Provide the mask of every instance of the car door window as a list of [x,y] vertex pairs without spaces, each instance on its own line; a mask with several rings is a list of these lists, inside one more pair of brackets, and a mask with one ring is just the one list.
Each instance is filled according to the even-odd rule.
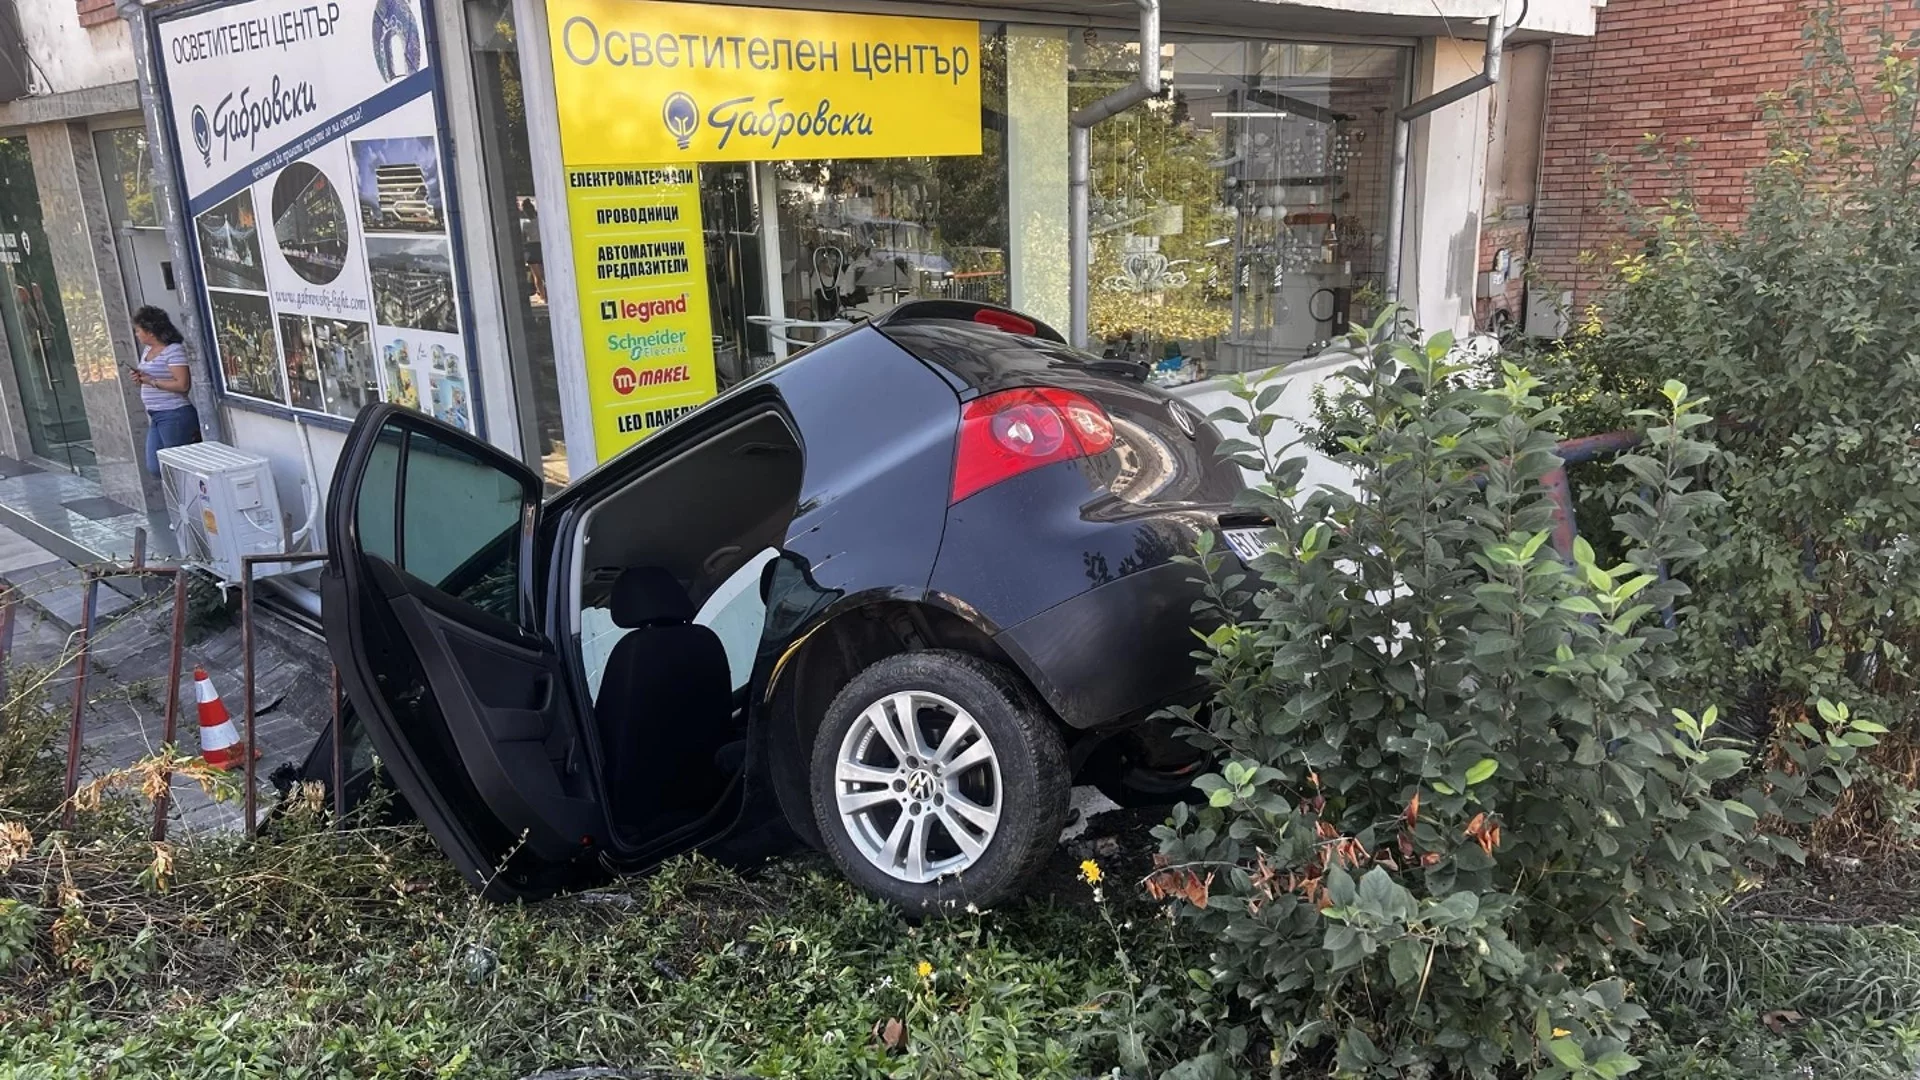
[[356,525],[362,552],[383,558],[414,577],[497,618],[525,625],[519,587],[523,517],[527,496],[520,479],[461,449],[422,431],[392,425],[381,432],[361,479]]

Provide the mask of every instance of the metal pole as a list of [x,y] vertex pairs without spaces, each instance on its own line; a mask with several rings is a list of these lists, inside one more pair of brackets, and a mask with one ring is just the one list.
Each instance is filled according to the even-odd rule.
[[1384,290],[1387,301],[1393,303],[1399,301],[1406,195],[1409,161],[1411,122],[1396,116],[1390,167],[1387,233],[1388,241],[1385,255]]
[[5,702],[11,646],[14,634],[16,607],[16,590],[12,585],[0,584],[0,704]]
[[243,710],[245,730],[244,774],[245,782],[244,803],[246,839],[253,840],[257,833],[256,810],[257,794],[255,788],[256,776],[255,685],[253,634],[253,560],[244,555],[241,560],[243,676]]
[[344,827],[345,807],[345,797],[343,787],[344,764],[343,737],[343,720],[340,699],[340,682],[338,667],[330,665],[331,717],[331,763],[332,783],[331,787],[335,828]]
[[1074,348],[1088,348],[1090,335],[1089,319],[1090,251],[1089,219],[1090,175],[1090,128],[1071,125],[1069,158],[1070,276],[1070,308],[1069,339]]
[[[177,722],[183,652],[187,590],[187,576],[184,568],[176,567],[173,571],[173,601],[167,687],[162,743],[171,752],[176,751]],[[154,842],[164,841],[167,830],[167,815],[170,799],[171,769],[166,769],[163,774],[166,783],[162,785],[155,800],[153,834]]]
[[83,715],[86,702],[85,687],[87,677],[91,634],[97,595],[98,581],[92,568],[84,570],[85,581],[82,620],[78,633],[78,651],[76,659],[74,689],[68,742],[63,804],[62,829],[70,831],[74,827],[76,810],[74,799],[78,789],[79,765],[83,741]]

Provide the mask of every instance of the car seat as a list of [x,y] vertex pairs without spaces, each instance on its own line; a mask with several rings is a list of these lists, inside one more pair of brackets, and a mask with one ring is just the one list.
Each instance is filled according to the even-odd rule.
[[606,760],[609,814],[623,831],[655,835],[676,826],[668,818],[689,822],[715,805],[729,781],[716,762],[716,751],[732,737],[732,684],[724,644],[710,628],[692,623],[696,610],[686,592],[668,571],[653,566],[623,570],[613,585],[609,607],[613,623],[629,630],[612,648],[593,710]]

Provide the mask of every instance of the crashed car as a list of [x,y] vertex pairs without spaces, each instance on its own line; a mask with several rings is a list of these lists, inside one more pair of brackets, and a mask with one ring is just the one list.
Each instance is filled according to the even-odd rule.
[[1124,798],[1163,799],[1188,787],[1196,752],[1151,718],[1163,706],[1197,700],[1203,691],[1192,657],[1196,571],[1174,561],[1204,534],[1234,531],[1231,503],[1242,482],[1204,418],[1127,367],[1071,350],[1051,327],[1000,307],[955,301],[912,301],[811,347],[680,418],[547,499],[530,468],[466,433],[405,408],[371,406],[354,422],[331,485],[323,591],[325,634],[351,708],[396,789],[467,878],[492,896],[530,898],[590,885],[751,829],[781,828],[822,849],[857,886],[910,910],[992,904],[1017,894],[1057,844],[1077,778]]

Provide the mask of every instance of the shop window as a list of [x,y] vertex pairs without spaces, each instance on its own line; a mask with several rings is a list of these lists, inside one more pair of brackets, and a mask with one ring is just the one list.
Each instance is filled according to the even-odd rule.
[[515,358],[517,380],[525,387],[520,408],[530,422],[523,425],[529,462],[541,472],[550,490],[566,483],[570,477],[555,356],[539,222],[540,208],[535,193],[523,84],[516,45],[517,29],[509,0],[471,0],[466,10],[485,165],[499,260],[496,268],[505,302],[508,355]]
[[103,130],[95,133],[95,145],[110,212],[115,223],[135,228],[161,228],[162,224],[152,185],[153,165],[149,152],[144,128],[135,126]]
[[775,330],[800,342],[857,319],[878,315],[904,301],[923,298],[952,298],[1007,303],[1011,297],[1008,260],[1007,64],[1006,38],[1001,24],[981,24],[982,153],[974,156],[778,162],[773,167],[778,192],[781,323]]
[[[1217,373],[1252,370],[1302,359],[1350,324],[1368,320],[1383,305],[1392,113],[1404,101],[1407,51],[1392,47],[1176,38],[1165,43],[1159,61],[1168,93],[1097,126],[1092,131],[1090,330],[1096,350],[1154,364],[1160,381],[1175,382]],[[1076,109],[1132,81],[1140,60],[1135,42],[1089,35],[1070,40],[1071,104]]]

